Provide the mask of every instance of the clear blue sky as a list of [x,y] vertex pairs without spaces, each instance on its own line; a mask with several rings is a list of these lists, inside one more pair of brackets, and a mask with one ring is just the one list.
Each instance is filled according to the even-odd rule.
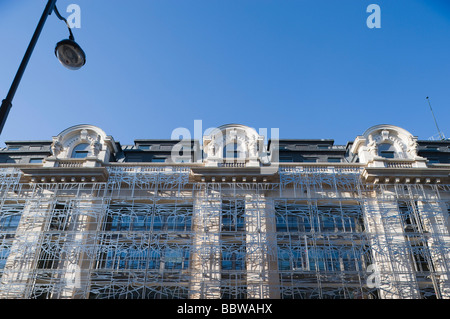
[[[17,93],[7,122],[0,140],[0,146],[7,140],[49,140],[68,127],[79,124],[95,124],[123,144],[132,144],[135,138],[170,138],[172,130],[180,126],[194,131],[194,120],[203,120],[203,129],[230,123],[238,123],[257,128],[279,128],[281,138],[303,138],[334,139],[336,144],[345,144],[375,124],[391,124],[403,127],[423,140],[438,133],[426,100],[428,95],[441,130],[450,138],[450,1],[444,0],[147,0],[59,0],[57,4],[60,12],[67,17],[66,7],[73,2],[81,7],[81,28],[74,30],[75,38],[87,54],[87,64],[80,71],[69,71],[60,65],[53,53],[56,42],[68,37],[67,27],[53,15],[49,17]],[[0,0],[0,99],[5,97],[47,0]],[[368,29],[366,7],[373,2],[381,7],[381,29]]]

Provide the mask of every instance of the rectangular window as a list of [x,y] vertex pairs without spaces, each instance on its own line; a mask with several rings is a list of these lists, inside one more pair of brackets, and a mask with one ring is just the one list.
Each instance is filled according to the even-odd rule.
[[0,214],[0,232],[15,232],[18,228],[21,217],[23,206],[9,205],[5,204],[1,209]]
[[54,208],[51,213],[49,226],[48,230],[53,231],[57,230],[59,231],[63,231],[67,230],[68,226],[69,218],[69,213],[67,205],[64,203],[59,203],[55,204]]
[[191,158],[186,156],[182,157],[175,157],[175,163],[191,163]]
[[149,257],[148,262],[148,269],[156,269],[156,270],[160,269],[161,259],[161,254],[160,250],[156,247],[152,247],[148,254]]
[[103,226],[105,231],[178,231],[190,231],[192,224],[192,214],[193,208],[192,204],[179,204],[175,203],[159,204],[134,204],[134,205],[122,203],[123,204],[112,204],[109,206]]
[[283,249],[279,247],[278,250],[278,269],[281,271],[287,271],[291,270],[290,255],[290,249]]
[[293,158],[290,156],[280,156],[279,158],[279,162],[293,162]]
[[[4,269],[6,265],[7,259],[10,253],[10,247],[6,247],[2,246],[1,248],[0,246],[0,270]],[[0,272],[0,276],[1,278],[1,274]]]
[[222,231],[232,232],[245,230],[245,216],[244,218],[245,210],[245,201],[239,199],[234,200],[222,200]]
[[1,216],[0,219],[0,231],[5,232],[12,232],[16,231],[17,227],[18,227],[21,216],[20,214],[13,214],[11,215]]
[[189,251],[188,249],[178,248],[173,248],[169,247],[164,250],[164,269],[169,270],[175,270],[188,269],[189,267]]
[[[414,263],[415,269],[418,272],[429,272],[430,270],[431,259],[428,257],[429,251],[427,246],[425,243],[417,241],[415,238],[410,241],[411,245],[411,252]],[[427,261],[430,260],[430,263]]]
[[241,273],[222,273],[221,277],[220,298],[223,299],[247,299],[247,284],[246,275]]
[[86,158],[88,154],[88,151],[74,151],[72,155],[73,158]]
[[142,162],[142,158],[141,157],[133,156],[129,156],[126,158],[126,162],[134,162],[132,163],[138,162]]
[[394,158],[395,156],[394,151],[380,151],[380,156],[384,157],[385,158]]
[[240,158],[242,154],[241,153],[238,143],[231,143],[227,145],[226,145],[223,151],[224,151],[224,158],[229,158],[227,159],[234,158]]
[[41,163],[43,162],[43,158],[31,158],[29,162],[29,163],[34,164]]
[[340,163],[341,162],[341,158],[329,157],[328,160],[328,162],[336,163]]
[[301,246],[294,246],[296,247],[287,246],[283,247],[279,246],[278,249],[278,267],[280,271],[293,271],[306,270],[306,254],[305,256],[306,251],[305,247]]
[[423,227],[421,219],[419,215],[418,209],[416,201],[399,201],[398,203],[399,213],[400,211],[405,233],[406,232],[418,232],[424,229]]
[[126,231],[130,230],[130,216],[126,215],[118,214],[113,214],[109,222],[109,226],[108,230],[113,231]]
[[222,270],[244,270],[245,268],[245,250],[236,250],[234,251],[229,250],[225,251],[222,251],[222,263],[221,261]]
[[37,269],[56,269],[60,261],[62,261],[61,254],[62,244],[59,240],[58,236],[54,236],[53,234],[46,234],[43,241],[40,252],[39,257],[37,264]]

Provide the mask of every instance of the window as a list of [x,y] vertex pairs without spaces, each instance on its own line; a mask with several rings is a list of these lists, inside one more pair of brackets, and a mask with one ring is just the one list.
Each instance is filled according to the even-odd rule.
[[75,146],[72,152],[72,158],[85,158],[88,156],[89,150],[89,144],[85,143],[81,143],[83,144],[77,144],[79,145]]
[[294,247],[284,246],[278,246],[278,267],[280,271],[302,270],[306,269],[306,255],[305,257],[306,249],[301,246]]
[[70,213],[66,204],[60,203],[56,203],[53,210],[51,213],[49,227],[48,225],[50,231],[63,231],[67,230],[70,217]]
[[174,161],[176,163],[191,163],[191,158],[189,157],[176,157]]
[[106,230],[111,231],[126,231],[130,230],[131,217],[128,215],[122,214],[120,211],[119,213],[113,212],[108,218],[105,224]]
[[163,158],[153,157],[151,161],[151,162],[160,163],[164,163],[166,159],[167,158]]
[[341,158],[329,157],[328,160],[328,162],[336,163],[340,163],[341,162]]
[[303,162],[308,162],[313,163],[317,162],[317,158],[305,158],[304,157]]
[[246,274],[225,272],[221,274],[221,282],[220,293],[221,299],[247,299],[247,283]]
[[43,162],[43,158],[31,158],[29,162],[30,163],[36,164],[37,163],[41,163]]
[[189,267],[189,251],[190,250],[181,248],[175,247],[169,247],[164,250],[164,269],[169,270],[180,269],[178,270],[184,269],[188,269]]
[[395,157],[394,152],[390,151],[381,151],[380,154],[381,157],[388,158],[393,158]]
[[23,206],[9,205],[4,204],[1,209],[0,220],[0,232],[15,232],[19,225],[23,208]]
[[278,247],[278,269],[281,271],[286,271],[291,270],[290,257],[290,249],[283,249],[280,247]]
[[134,206],[123,203],[117,204],[110,204],[103,226],[104,231],[150,231],[148,230],[170,232],[190,231],[192,224],[192,214],[193,206],[190,204],[168,204],[152,205],[144,204],[140,205],[136,204]]
[[37,263],[37,269],[56,269],[59,263],[62,259],[61,256],[62,244],[56,239],[52,238],[52,234],[46,234],[43,242]]
[[440,160],[437,158],[428,158],[428,163],[431,164],[436,164],[440,163]]
[[226,250],[228,251],[222,251],[222,263],[221,261],[222,270],[241,270],[245,269],[245,248],[243,249],[239,249],[239,247],[235,247],[238,249],[232,251]]
[[0,231],[5,232],[15,232],[19,224],[19,223],[21,216],[20,212],[9,212],[0,217]]
[[222,231],[241,231],[245,230],[245,204],[244,200],[223,200],[222,205]]
[[0,270],[5,268],[8,256],[9,256],[10,252],[10,247],[8,247],[2,246],[4,247],[0,247]]
[[398,206],[401,216],[405,232],[420,232],[423,228],[422,222],[420,216],[418,212],[417,201],[399,201]]
[[318,227],[317,218],[310,213],[310,208],[306,205],[290,203],[283,203],[279,202],[275,204],[276,218],[276,232],[314,232],[319,230]]
[[279,161],[282,162],[293,162],[293,158],[290,156],[280,156],[280,157]]
[[149,257],[148,262],[148,269],[160,269],[161,259],[161,253],[160,249],[157,248],[159,247],[152,246],[148,253]]
[[238,158],[245,157],[242,155],[244,155],[240,147],[237,142],[233,142],[235,143],[230,143],[225,146],[223,152],[223,157],[226,158],[230,159],[231,158]]
[[142,162],[142,158],[141,157],[133,156],[129,156],[128,158],[127,156],[126,162]]
[[383,143],[379,145],[378,146],[378,150],[379,156],[386,158],[395,158],[395,149],[393,145],[388,143]]
[[416,271],[419,272],[429,272],[432,265],[431,261],[428,257],[429,253],[427,244],[416,239],[408,238],[409,241],[411,246],[411,251],[412,259],[414,262],[414,266]]

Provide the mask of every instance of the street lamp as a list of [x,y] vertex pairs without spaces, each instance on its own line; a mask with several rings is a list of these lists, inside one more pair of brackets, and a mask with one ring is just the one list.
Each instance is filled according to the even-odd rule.
[[86,57],[84,52],[78,44],[76,43],[72,32],[70,26],[65,18],[61,16],[55,4],[54,11],[59,19],[64,21],[67,24],[69,32],[70,33],[69,38],[58,42],[55,48],[55,54],[63,66],[71,70],[78,70],[84,65],[86,61]]
[[86,60],[84,51],[81,48],[74,40],[70,39],[66,39],[57,43],[55,50],[55,54],[63,66],[71,70],[77,70],[81,68],[85,64]]
[[55,49],[55,54],[63,66],[64,65],[67,69],[76,70],[82,67],[86,61],[86,57],[84,52],[81,48],[75,41],[67,20],[60,15],[56,7],[56,0],[48,0],[47,4],[23,58],[6,98],[2,102],[0,109],[0,134],[2,133],[7,117],[12,106],[12,101],[31,56],[48,16],[54,11],[58,18],[66,22],[67,26],[68,26],[70,35],[68,39],[58,42]]

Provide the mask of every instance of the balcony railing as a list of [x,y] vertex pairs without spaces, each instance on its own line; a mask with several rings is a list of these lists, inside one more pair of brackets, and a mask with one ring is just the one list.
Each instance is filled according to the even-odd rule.
[[412,168],[413,166],[414,165],[410,162],[386,162],[385,165],[388,168]]
[[83,165],[85,161],[85,159],[68,159],[66,160],[58,160],[58,167],[69,168],[76,168],[83,167]]
[[246,167],[246,166],[245,162],[225,162],[223,163],[218,163],[218,167],[222,167],[237,168],[241,168]]

